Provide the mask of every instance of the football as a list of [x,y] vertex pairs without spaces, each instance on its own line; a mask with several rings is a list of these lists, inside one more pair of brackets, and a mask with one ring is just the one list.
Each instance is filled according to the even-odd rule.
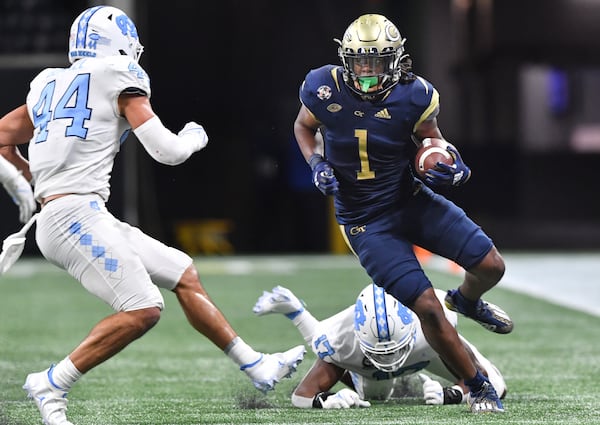
[[449,143],[443,139],[433,138],[427,138],[422,141],[422,145],[418,149],[416,153],[414,165],[415,170],[420,177],[424,178],[427,171],[435,167],[438,162],[441,162],[450,165],[454,164],[454,160],[451,154],[446,149]]

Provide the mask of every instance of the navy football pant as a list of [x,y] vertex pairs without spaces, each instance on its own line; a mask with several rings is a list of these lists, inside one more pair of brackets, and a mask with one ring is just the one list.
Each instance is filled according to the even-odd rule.
[[413,245],[417,245],[429,251],[454,261],[466,270],[478,265],[492,248],[493,243],[480,227],[467,217],[464,211],[452,202],[424,186],[401,207],[391,209],[377,218],[365,223],[347,224],[343,226],[346,237],[365,270],[375,283],[409,307],[423,291],[432,286],[414,253]]

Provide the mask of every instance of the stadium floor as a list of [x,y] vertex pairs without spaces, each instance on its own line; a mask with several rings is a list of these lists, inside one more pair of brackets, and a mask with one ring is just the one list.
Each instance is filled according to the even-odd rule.
[[[502,252],[506,265],[506,273],[498,287],[504,288],[548,301],[558,305],[578,310],[600,317],[600,252],[559,252],[547,253],[525,252]],[[462,269],[454,263],[417,248],[416,252],[418,257],[423,264],[438,270],[462,275]]]
[[568,253],[509,253],[503,254],[506,264],[506,273],[500,285],[505,288],[537,297],[559,305],[583,311],[600,317],[600,253]]

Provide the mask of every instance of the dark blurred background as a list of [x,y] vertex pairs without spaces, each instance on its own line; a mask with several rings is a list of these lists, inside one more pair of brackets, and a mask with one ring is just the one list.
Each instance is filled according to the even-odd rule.
[[[406,40],[415,72],[432,82],[441,95],[440,126],[445,137],[459,147],[474,176],[465,187],[443,191],[487,231],[501,250],[591,250],[600,248],[600,199],[594,185],[600,162],[600,2],[588,0],[472,0],[240,1],[198,2],[189,0],[151,1],[112,1],[135,20],[145,51],[140,62],[151,77],[153,106],[165,124],[176,133],[190,119],[203,124],[211,138],[208,147],[177,168],[154,163],[132,136],[124,146],[115,166],[109,207],[116,216],[137,225],[151,235],[194,254],[224,254],[345,252],[332,219],[330,202],[311,185],[310,174],[293,139],[292,126],[299,107],[298,88],[309,69],[338,61],[334,37],[341,37],[345,29],[359,14],[380,12],[397,24]],[[5,113],[24,102],[30,79],[46,66],[67,66],[68,30],[80,10],[100,2],[71,0],[1,0],[0,5],[0,113]],[[0,238],[18,230],[17,209],[4,191],[0,192]],[[37,253],[31,235],[26,252]]]

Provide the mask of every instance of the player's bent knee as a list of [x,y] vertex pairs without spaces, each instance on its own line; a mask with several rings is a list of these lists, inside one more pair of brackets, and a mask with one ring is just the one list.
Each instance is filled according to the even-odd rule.
[[500,280],[503,276],[505,272],[505,263],[501,255],[495,247],[494,247],[492,251],[491,252],[493,257],[494,267],[495,270],[498,275],[498,279],[496,280]]
[[443,322],[447,320],[442,307],[432,288],[430,288],[422,293],[415,301],[411,307],[411,308],[417,315],[422,323],[429,327],[437,328],[441,329]]
[[494,245],[492,248],[479,264],[469,269],[468,272],[487,282],[491,283],[493,285],[500,281],[505,272],[505,264],[502,257]]
[[159,308],[155,307],[153,308],[144,310],[143,324],[146,329],[149,329],[153,327],[157,324],[160,319],[161,315],[161,311]]
[[157,307],[151,307],[138,310],[130,311],[126,312],[126,313],[130,319],[130,326],[137,327],[140,335],[146,332],[157,324],[160,318],[161,314],[161,310]]
[[190,265],[184,272],[177,284],[172,290],[175,293],[179,296],[190,292],[195,293],[199,293],[207,295],[206,291],[203,286],[200,280],[199,275],[194,265]]

